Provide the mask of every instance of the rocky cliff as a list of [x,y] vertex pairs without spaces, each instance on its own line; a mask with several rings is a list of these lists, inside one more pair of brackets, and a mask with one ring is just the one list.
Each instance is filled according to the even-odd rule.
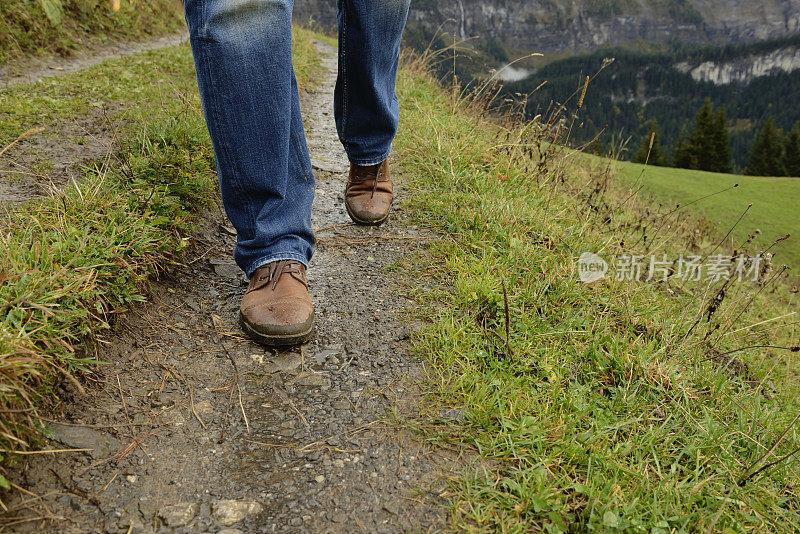
[[781,72],[788,73],[800,69],[800,48],[794,46],[777,49],[768,53],[751,55],[724,62],[704,61],[700,63],[686,61],[677,63],[673,66],[681,72],[688,73],[696,81],[705,81],[718,85],[737,84],[744,85],[756,78],[776,74]]
[[[476,36],[495,41],[512,50],[543,51],[589,49],[608,44],[681,41],[718,44],[727,43],[744,43],[780,37],[800,31],[800,0],[478,0],[412,0],[411,23],[433,32],[445,21],[450,21],[449,30],[464,38]],[[296,16],[304,22],[311,18],[324,26],[332,26],[335,22],[336,3],[330,0],[296,0]]]

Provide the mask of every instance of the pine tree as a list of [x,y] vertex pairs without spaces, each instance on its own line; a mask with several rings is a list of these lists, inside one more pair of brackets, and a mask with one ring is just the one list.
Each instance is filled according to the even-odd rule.
[[674,163],[676,167],[695,169],[716,172],[731,172],[731,159],[729,135],[725,110],[721,108],[715,111],[709,98],[705,102],[696,117],[693,129],[688,137],[682,135],[676,144],[674,155]]
[[696,168],[696,161],[694,155],[694,151],[689,138],[685,132],[681,132],[676,142],[673,157],[673,166],[679,168],[684,168],[689,169]]
[[636,163],[645,163],[656,166],[662,166],[666,164],[660,142],[660,136],[658,132],[658,122],[654,119],[648,122],[649,127],[647,136],[643,139],[642,143],[632,159]]
[[705,103],[696,116],[694,128],[690,140],[690,145],[693,151],[694,161],[694,168],[702,170],[712,170],[717,155],[711,153],[711,148],[717,144],[713,139],[715,118],[714,111],[710,99],[706,99]]
[[783,169],[787,176],[800,177],[800,125],[796,125],[786,137],[784,142]]
[[731,164],[730,137],[727,125],[726,111],[724,106],[716,111],[711,127],[709,152],[714,156],[711,160],[708,170],[723,173],[728,173],[732,171]]
[[770,117],[766,122],[756,140],[750,153],[749,160],[745,170],[746,174],[758,176],[781,176],[785,174],[783,167],[783,155],[784,143],[781,132],[775,128],[773,119]]

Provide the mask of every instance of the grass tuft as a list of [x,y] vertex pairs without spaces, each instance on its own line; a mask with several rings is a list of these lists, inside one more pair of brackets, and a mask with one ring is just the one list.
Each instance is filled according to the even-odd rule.
[[23,436],[33,425],[29,417],[10,415],[21,409],[26,416],[34,404],[41,400],[49,377],[86,370],[97,361],[83,349],[82,341],[99,337],[113,324],[115,317],[133,303],[145,300],[146,280],[178,260],[180,252],[188,243],[196,211],[213,199],[214,183],[213,157],[208,145],[187,143],[187,130],[196,125],[175,118],[169,126],[171,132],[185,137],[177,139],[144,135],[137,146],[125,151],[121,164],[110,167],[99,164],[85,169],[83,179],[50,198],[30,202],[10,212],[10,221],[0,236],[0,257],[5,258],[0,284],[0,361],[0,412],[8,414],[0,420],[0,442],[4,448],[26,447]]

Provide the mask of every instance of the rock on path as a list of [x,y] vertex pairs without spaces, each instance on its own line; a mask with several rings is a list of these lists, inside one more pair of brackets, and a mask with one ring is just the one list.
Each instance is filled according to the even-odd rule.
[[[430,530],[441,523],[441,511],[434,499],[424,497],[440,487],[438,458],[406,432],[392,424],[390,414],[404,406],[416,406],[413,390],[419,367],[404,345],[408,330],[397,318],[407,301],[399,295],[398,279],[383,267],[424,245],[421,234],[403,221],[402,209],[381,229],[353,227],[342,205],[347,162],[335,133],[332,104],[336,65],[335,49],[318,42],[324,65],[319,85],[304,97],[304,109],[318,183],[313,218],[320,244],[308,276],[319,319],[317,339],[303,348],[285,352],[268,351],[240,336],[235,317],[247,281],[229,264],[235,240],[220,209],[207,214],[188,262],[156,285],[151,303],[130,312],[110,343],[97,346],[97,358],[110,364],[99,368],[85,399],[67,381],[55,391],[61,402],[50,418],[74,425],[61,432],[64,444],[104,444],[100,452],[26,456],[9,476],[41,499],[18,493],[6,503],[10,510],[0,521],[20,532],[314,532],[400,532],[409,529]],[[44,448],[64,448],[60,443],[47,443]]]

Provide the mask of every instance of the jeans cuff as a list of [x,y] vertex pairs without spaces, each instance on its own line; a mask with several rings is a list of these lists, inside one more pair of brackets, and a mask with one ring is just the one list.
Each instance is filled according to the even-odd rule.
[[356,158],[348,156],[349,161],[353,164],[359,166],[369,166],[376,165],[384,161],[389,158],[391,150],[390,150],[377,158]]
[[253,273],[259,268],[270,263],[283,260],[289,260],[301,262],[306,267],[308,267],[308,261],[306,257],[300,254],[288,252],[276,253],[263,258],[253,263],[251,267],[245,271],[248,279],[252,277]]

